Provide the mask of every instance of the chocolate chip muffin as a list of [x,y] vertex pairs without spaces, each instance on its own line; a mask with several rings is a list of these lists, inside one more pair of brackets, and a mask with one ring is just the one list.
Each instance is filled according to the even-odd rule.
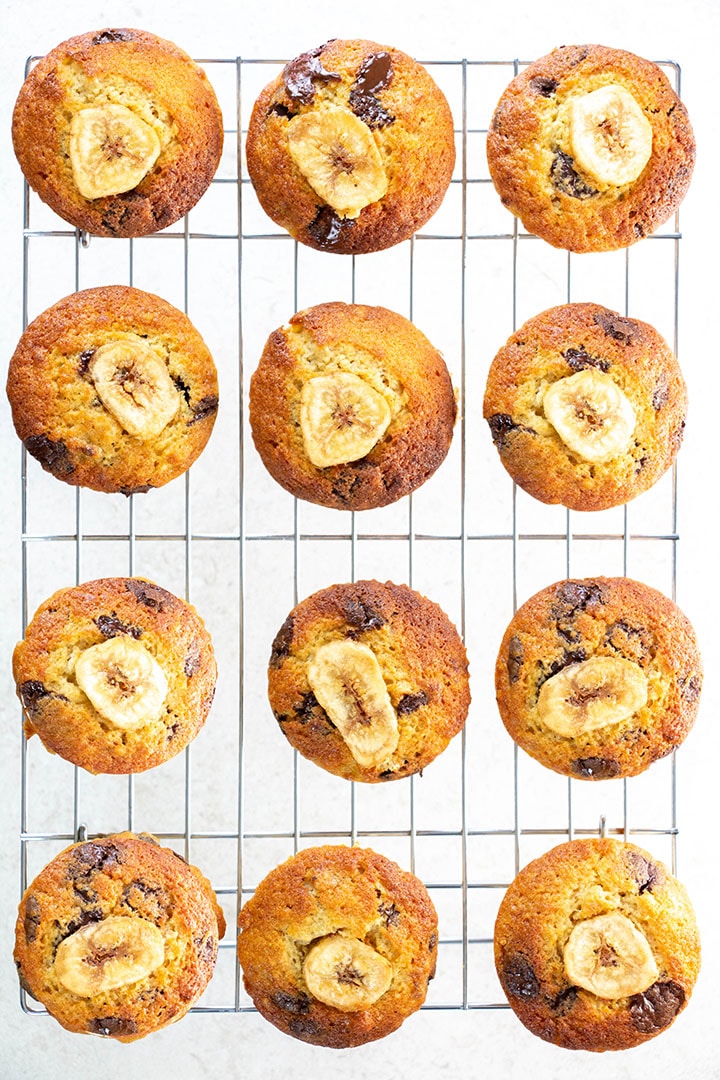
[[101,579],[58,591],[39,607],[13,654],[13,674],[26,719],[25,730],[28,738],[37,733],[46,748],[92,773],[134,773],[144,771],[176,755],[194,738],[203,725],[212,704],[217,672],[211,639],[195,608],[149,581],[137,577]]
[[688,1002],[700,967],[700,941],[693,911],[684,887],[652,856],[634,845],[597,837],[564,843],[527,865],[513,881],[500,906],[495,927],[494,947],[497,973],[510,1005],[527,1029],[547,1041],[566,1048],[593,1051],[620,1050],[641,1044],[667,1028]]
[[209,186],[219,162],[223,144],[222,115],[206,73],[175,45],[142,30],[122,28],[85,33],[62,43],[36,64],[22,87],[13,112],[12,133],[15,152],[29,185],[61,217],[74,226],[99,236],[136,237],[153,233],[174,223],[194,206]]
[[415,490],[441,466],[450,447],[457,410],[453,387],[443,357],[411,322],[386,308],[336,302],[323,304],[302,311],[270,335],[250,385],[250,420],[254,443],[268,471],[278,483],[297,497],[335,509],[360,510],[387,505]]
[[252,112],[246,143],[247,168],[259,201],[266,213],[297,240],[313,248],[343,254],[358,254],[385,249],[406,239],[427,222],[440,205],[451,180],[455,159],[453,121],[447,100],[424,67],[399,50],[368,41],[334,39],[293,59],[261,93]]
[[437,950],[437,915],[426,889],[418,879],[371,849],[329,846],[305,849],[269,873],[242,909],[239,918],[238,957],[244,973],[244,984],[260,1013],[280,1030],[308,1043],[336,1048],[355,1046],[378,1039],[397,1029],[425,1000],[428,983],[435,973]]
[[25,330],[10,361],[7,388],[15,428],[29,453],[50,473],[69,484],[128,495],[164,485],[187,470],[206,445],[212,431],[218,407],[217,372],[207,346],[186,315],[159,297],[127,286],[106,286],[70,294],[37,317]]
[[225,920],[209,881],[171,849],[161,847],[152,835],[125,832],[75,844],[57,855],[32,882],[21,900],[16,928],[15,961],[22,987],[68,1030],[132,1042],[181,1018],[202,994],[213,973],[220,938],[225,934]]
[[598,578],[563,580],[538,592],[518,609],[505,632],[496,663],[495,680],[498,707],[507,730],[520,747],[545,766],[570,777],[593,780],[636,775],[680,745],[692,727],[698,710],[703,673],[694,630],[678,607],[657,590],[628,578]]
[[555,246],[577,252],[612,250],[626,247],[656,230],[676,211],[689,186],[695,158],[695,141],[687,112],[660,67],[631,53],[598,45],[564,46],[531,64],[512,81],[501,97],[488,132],[487,153],[491,177],[504,205],[521,220],[526,229]]
[[502,462],[514,481],[532,496],[546,503],[559,503],[573,510],[594,511],[623,504],[650,488],[671,466],[682,442],[687,406],[686,388],[677,360],[659,333],[648,324],[591,303],[575,303],[552,308],[532,318],[511,336],[494,358],[488,374],[483,411]]
[[268,675],[270,706],[287,739],[299,752],[328,771],[350,780],[373,782],[397,779],[422,771],[464,726],[470,702],[467,656],[458,632],[439,606],[406,586],[368,580],[328,587],[299,602],[284,622],[273,642]]

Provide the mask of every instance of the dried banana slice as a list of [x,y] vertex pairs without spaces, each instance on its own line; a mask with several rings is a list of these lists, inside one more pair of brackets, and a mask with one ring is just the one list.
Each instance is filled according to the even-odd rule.
[[75,677],[80,688],[87,696],[98,713],[113,726],[130,731],[156,720],[161,716],[168,691],[168,680],[161,666],[142,644],[134,638],[121,634],[84,650],[75,663]]
[[610,84],[571,99],[569,111],[571,151],[576,163],[586,174],[602,184],[622,186],[633,182],[641,175],[652,154],[652,126],[634,97],[623,87],[617,84]]
[[359,376],[342,371],[309,379],[303,386],[300,399],[300,424],[306,453],[311,463],[320,468],[355,461],[365,456],[383,436],[391,421],[391,411],[385,398]]
[[574,926],[564,950],[564,962],[566,973],[573,984],[581,987],[604,999],[613,1000],[644,992],[658,979],[659,970],[648,941],[629,918],[617,911],[582,921]]
[[314,942],[306,955],[303,965],[303,974],[308,990],[313,997],[341,1011],[352,1012],[366,1008],[380,998],[390,987],[393,976],[392,964],[374,949],[358,939],[334,933]]
[[156,438],[178,412],[180,397],[164,363],[152,350],[139,341],[119,340],[105,344],[95,351],[88,365],[88,372],[94,383],[97,393],[106,409],[114,416],[128,434],[145,439]]
[[81,997],[92,997],[141,980],[163,964],[165,952],[164,936],[155,924],[138,917],[110,916],[99,921],[87,924],[59,943],[53,967],[55,977],[70,992]]
[[646,705],[648,696],[647,676],[637,664],[620,657],[594,656],[586,661],[566,667],[543,683],[538,697],[537,708],[539,718],[545,726],[559,735],[572,738],[580,734],[627,719]]
[[156,162],[161,150],[160,140],[153,127],[127,107],[115,103],[81,109],[73,116],[70,127],[69,154],[75,184],[83,198],[93,199],[125,192],[135,188]]
[[627,449],[636,426],[636,414],[629,399],[609,375],[594,368],[589,367],[569,376],[558,380],[550,385],[543,396],[543,409],[546,417],[566,445],[583,459],[596,463],[610,460]]

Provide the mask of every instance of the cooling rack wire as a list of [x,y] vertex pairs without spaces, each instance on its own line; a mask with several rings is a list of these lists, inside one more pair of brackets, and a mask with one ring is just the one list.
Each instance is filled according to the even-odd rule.
[[[226,121],[226,149],[216,178],[200,204],[178,225],[143,240],[104,240],[71,230],[24,188],[22,328],[46,307],[72,291],[102,284],[130,284],[161,295],[187,312],[209,342],[219,368],[222,404],[212,441],[190,473],[157,491],[124,499],[60,485],[22,451],[22,631],[38,604],[55,589],[105,575],[148,576],[195,604],[213,634],[220,671],[217,699],[204,731],[179,758],[138,777],[92,777],[22,738],[21,889],[61,849],[74,840],[124,829],[152,832],[210,875],[232,928],[242,902],[271,868],[302,846],[325,843],[360,843],[382,851],[422,877],[440,913],[439,967],[424,1009],[493,1009],[507,1007],[494,974],[491,931],[502,893],[522,865],[565,838],[602,833],[636,840],[676,868],[677,811],[675,755],[633,780],[588,784],[551,775],[513,748],[497,716],[491,676],[499,639],[516,606],[542,586],[565,577],[613,573],[638,577],[676,598],[677,470],[629,506],[590,515],[541,506],[515,488],[500,466],[481,417],[484,381],[490,359],[518,324],[552,304],[589,299],[651,322],[678,348],[679,218],[627,251],[580,256],[558,251],[523,231],[500,204],[488,176],[483,144],[494,103],[523,64],[519,60],[424,62],[448,96],[456,121],[457,169],[443,207],[414,239],[378,255],[339,258],[301,248],[262,214],[245,173],[241,140],[254,98],[283,61],[238,58],[201,60],[218,94]],[[246,420],[246,387],[268,333],[302,307],[332,299],[383,304],[414,320],[444,354],[458,393],[459,418],[449,459],[423,488],[389,509],[353,514],[301,505],[272,484],[253,451]],[[381,786],[347,784],[297,757],[277,730],[265,698],[265,670],[272,637],[292,605],[318,587],[361,577],[401,580],[437,601],[458,624],[470,654],[473,701],[465,730],[423,775]],[[221,945],[216,975],[196,1012],[246,1012],[253,1008],[242,987],[232,930]],[[669,61],[661,63],[679,93],[680,69]],[[46,1013],[20,992],[24,1011]]]

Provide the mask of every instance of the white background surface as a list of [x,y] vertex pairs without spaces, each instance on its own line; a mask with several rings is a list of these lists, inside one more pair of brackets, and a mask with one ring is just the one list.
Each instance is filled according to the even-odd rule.
[[704,941],[704,968],[692,1002],[672,1028],[643,1047],[620,1054],[599,1056],[558,1050],[529,1035],[508,1010],[470,1013],[424,1011],[409,1019],[398,1033],[368,1047],[338,1052],[309,1047],[282,1035],[256,1015],[189,1015],[181,1023],[129,1046],[67,1034],[50,1018],[24,1016],[20,1010],[11,953],[19,880],[17,826],[19,818],[18,715],[9,673],[9,655],[20,630],[19,575],[20,456],[4,395],[0,404],[1,530],[3,558],[0,693],[4,830],[0,834],[0,1075],[9,1079],[75,1076],[80,1071],[118,1079],[130,1076],[238,1077],[343,1076],[350,1078],[460,1076],[565,1078],[580,1073],[592,1077],[710,1078],[720,1076],[717,1006],[718,981],[716,776],[720,753],[717,729],[717,490],[716,463],[718,380],[718,348],[713,329],[717,304],[716,234],[718,107],[717,79],[718,9],[712,2],[627,4],[616,0],[597,5],[557,0],[552,6],[526,1],[489,7],[450,0],[441,6],[421,1],[411,6],[320,1],[303,7],[285,0],[226,4],[211,0],[189,8],[166,2],[123,4],[75,2],[62,5],[44,2],[3,5],[0,76],[2,108],[0,127],[2,352],[5,364],[21,332],[21,178],[9,144],[10,115],[27,55],[42,53],[73,34],[112,25],[141,27],[173,40],[196,57],[290,57],[330,37],[365,37],[396,46],[421,59],[534,59],[559,44],[599,43],[625,48],[653,59],[674,59],[682,66],[682,95],[688,106],[698,142],[698,162],[691,190],[682,209],[682,282],[680,320],[680,359],[690,391],[691,411],[680,463],[680,527],[678,600],[698,630],[708,672],[698,724],[679,756],[679,873],[695,903]]

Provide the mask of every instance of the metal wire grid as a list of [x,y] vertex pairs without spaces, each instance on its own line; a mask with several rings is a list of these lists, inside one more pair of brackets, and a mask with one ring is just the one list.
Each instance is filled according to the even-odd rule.
[[[237,501],[238,530],[202,531],[194,515],[193,470],[174,484],[184,485],[182,530],[137,531],[138,497],[127,499],[127,528],[119,531],[85,531],[86,492],[74,491],[74,530],[38,532],[29,528],[28,502],[40,473],[22,450],[22,627],[29,621],[30,548],[40,545],[49,564],[62,544],[74,546],[74,582],[87,580],[85,552],[89,544],[122,543],[127,554],[114,573],[136,574],[140,546],[154,542],[181,545],[184,553],[184,594],[190,602],[194,597],[193,565],[196,549],[209,542],[220,544],[237,568],[236,634],[238,639],[237,724],[237,805],[235,830],[201,830],[193,826],[194,807],[204,796],[193,791],[192,746],[184,752],[182,827],[156,830],[152,820],[137,820],[135,777],[127,777],[125,821],[112,827],[152,832],[193,860],[192,848],[205,841],[231,841],[235,857],[225,860],[215,887],[233,917],[253,887],[247,883],[246,854],[251,841],[283,841],[296,850],[310,842],[382,843],[399,839],[407,842],[407,866],[415,872],[417,848],[426,838],[460,845],[459,874],[423,878],[436,903],[449,894],[460,899],[460,917],[440,936],[439,955],[455,951],[453,978],[444,980],[444,1001],[431,993],[426,1009],[506,1009],[499,987],[488,975],[483,994],[473,994],[471,973],[476,964],[492,970],[492,933],[477,933],[470,907],[475,896],[492,894],[496,906],[512,875],[473,873],[468,854],[470,843],[500,837],[512,845],[515,874],[524,862],[520,845],[535,839],[542,851],[565,838],[606,832],[623,837],[667,837],[675,872],[677,823],[675,754],[663,781],[669,824],[631,823],[628,781],[622,781],[621,811],[579,820],[582,782],[567,780],[565,823],[550,828],[538,817],[531,827],[521,824],[520,800],[522,755],[512,748],[512,813],[506,828],[476,828],[468,808],[472,777],[469,764],[468,729],[476,713],[475,703],[459,742],[460,821],[456,828],[423,828],[416,813],[419,777],[386,786],[407,793],[407,824],[399,828],[364,827],[355,784],[349,787],[349,826],[303,829],[301,805],[308,781],[296,752],[292,752],[292,819],[284,829],[246,830],[245,778],[248,765],[244,736],[246,669],[248,549],[269,542],[292,547],[293,604],[301,598],[297,581],[306,546],[329,543],[342,545],[349,557],[350,575],[354,581],[361,544],[405,544],[406,582],[413,587],[418,554],[427,545],[452,545],[460,585],[459,630],[468,639],[468,556],[478,545],[499,544],[512,550],[505,623],[518,605],[520,546],[563,545],[565,576],[571,576],[581,544],[622,546],[622,573],[626,575],[632,547],[657,540],[669,565],[673,599],[676,585],[677,489],[675,468],[668,487],[669,521],[667,528],[630,529],[628,507],[622,509],[622,529],[587,530],[584,517],[560,510],[565,529],[521,529],[523,495],[508,481],[506,491],[510,503],[510,528],[484,532],[468,524],[466,494],[475,477],[469,465],[468,436],[478,408],[468,398],[468,320],[472,305],[466,271],[471,248],[489,241],[500,242],[511,259],[512,322],[504,336],[517,326],[521,294],[518,252],[527,243],[541,244],[506,214],[506,231],[472,231],[468,223],[468,197],[474,185],[491,185],[484,168],[471,164],[470,141],[485,138],[486,128],[475,121],[469,83],[490,74],[507,82],[523,67],[523,61],[463,61],[425,62],[438,81],[451,74],[457,81],[458,167],[452,186],[460,192],[460,231],[433,232],[434,221],[407,245],[407,317],[414,319],[419,272],[417,253],[422,245],[450,244],[460,267],[458,385],[460,410],[454,444],[459,444],[459,529],[417,530],[414,496],[405,498],[406,528],[367,532],[356,514],[336,516],[350,527],[311,532],[301,528],[301,506],[293,500],[291,530],[247,531],[247,421],[240,419],[236,449],[239,482],[225,497]],[[292,245],[294,310],[298,309],[302,270],[299,246],[284,234],[247,227],[246,204],[253,194],[243,173],[242,146],[245,78],[260,67],[280,67],[282,60],[199,60],[212,76],[234,69],[235,126],[226,128],[226,138],[237,141],[235,170],[217,177],[212,185],[235,185],[237,224],[212,231],[192,231],[189,220],[149,239],[182,245],[183,307],[189,314],[189,268],[202,241],[234,243],[237,249],[237,394],[243,403],[248,379],[242,348],[249,319],[256,319],[245,303],[247,244]],[[42,800],[42,792],[33,787],[27,744],[22,737],[21,890],[27,888],[29,846],[40,845],[39,865],[44,865],[59,847],[97,832],[81,816],[81,769],[72,767],[72,830],[59,831],[31,829],[31,799]],[[23,225],[23,329],[29,322],[29,292],[36,266],[34,254],[40,240],[45,249],[36,257],[42,262],[51,236],[74,245],[74,290],[80,289],[84,257],[95,240],[70,228],[31,228],[31,195],[26,184]],[[677,352],[679,223],[676,215],[672,228],[649,237],[646,243],[672,246],[671,288],[673,345]],[[242,991],[240,970],[233,959],[232,991],[215,1003],[196,1006],[199,1012],[245,1012],[253,1007]],[[633,253],[626,251],[623,262],[625,314],[629,313]],[[566,295],[555,302],[571,301],[577,256],[566,254]],[[134,284],[136,261],[134,241],[128,241],[127,284]],[[356,282],[356,258],[351,256],[351,300],[364,301]],[[662,61],[679,91],[680,73],[677,64]],[[26,1012],[45,1015],[21,991],[21,1005]],[[231,959],[236,944],[231,933],[220,949]],[[555,789],[566,782],[554,776]]]

